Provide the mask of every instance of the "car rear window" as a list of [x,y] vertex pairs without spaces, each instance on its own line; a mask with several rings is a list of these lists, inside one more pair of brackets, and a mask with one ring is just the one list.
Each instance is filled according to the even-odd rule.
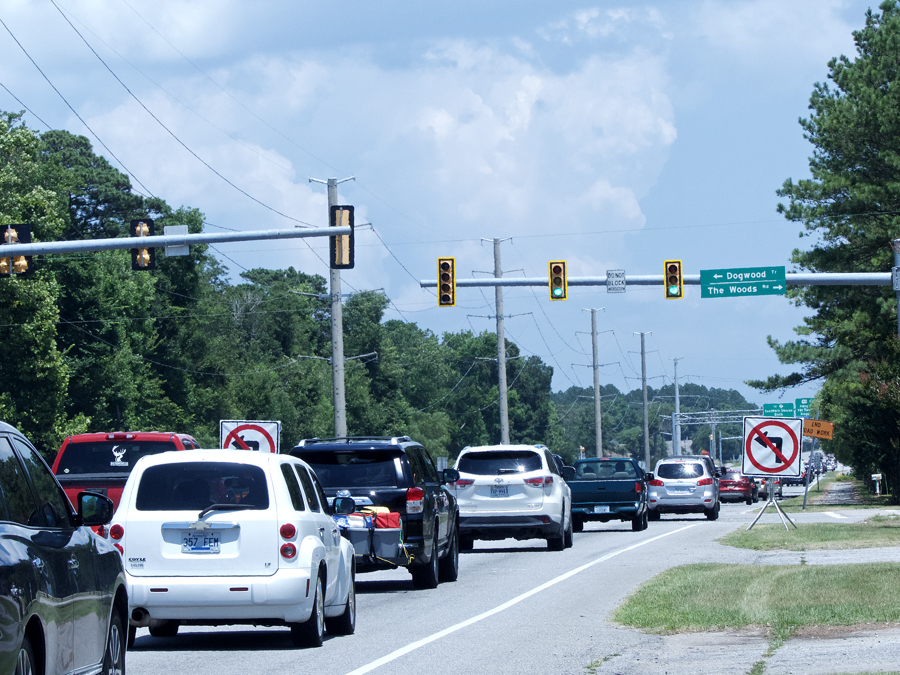
[[175,444],[169,441],[132,440],[126,442],[109,440],[93,442],[71,442],[66,446],[57,469],[57,474],[104,474],[115,473],[128,474],[136,462],[142,457],[179,449]]
[[637,479],[638,475],[633,464],[629,461],[619,461],[597,460],[599,461],[582,462],[578,462],[576,466],[576,479],[589,480],[624,479]]
[[703,475],[703,466],[699,463],[668,463],[659,465],[657,472],[657,477],[667,479],[688,479],[697,478]]
[[479,475],[496,475],[537,471],[542,470],[542,463],[540,455],[536,452],[524,450],[525,451],[500,451],[468,452],[461,457],[457,468],[460,472]]
[[137,494],[136,507],[138,511],[158,511],[201,510],[213,504],[241,504],[253,509],[266,510],[270,504],[265,473],[260,467],[236,462],[178,462],[150,467],[142,474]]
[[301,457],[313,470],[324,488],[329,489],[364,487],[398,488],[398,469],[396,460],[400,459],[396,452],[373,450],[364,451],[352,450],[350,451],[315,451],[302,453]]
[[735,481],[739,481],[743,480],[743,476],[741,473],[737,473],[729,472],[724,475],[723,478],[725,480]]

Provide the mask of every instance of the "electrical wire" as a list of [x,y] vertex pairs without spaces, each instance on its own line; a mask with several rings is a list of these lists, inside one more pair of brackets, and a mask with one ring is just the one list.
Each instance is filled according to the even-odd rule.
[[0,87],[1,87],[13,98],[28,112],[45,126],[49,129],[51,128],[48,124],[35,113],[26,105],[2,83],[0,83]]

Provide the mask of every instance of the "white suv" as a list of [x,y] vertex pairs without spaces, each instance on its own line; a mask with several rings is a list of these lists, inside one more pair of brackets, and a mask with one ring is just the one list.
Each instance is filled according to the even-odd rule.
[[498,445],[469,447],[462,450],[454,466],[461,476],[454,484],[460,512],[460,550],[471,550],[475,539],[491,540],[545,538],[550,550],[561,550],[572,545],[571,491],[559,472],[555,460],[546,447],[541,445]]
[[[236,450],[194,450],[187,452],[166,452],[140,459],[131,472],[109,530],[109,538],[123,556],[130,609],[129,645],[134,643],[136,627],[148,627],[154,637],[173,637],[181,624],[206,625],[240,624],[289,626],[295,646],[320,646],[326,626],[330,633],[351,634],[355,628],[354,550],[352,544],[341,536],[317,478],[305,462],[291,456]],[[352,500],[338,500],[337,511],[353,511]]]

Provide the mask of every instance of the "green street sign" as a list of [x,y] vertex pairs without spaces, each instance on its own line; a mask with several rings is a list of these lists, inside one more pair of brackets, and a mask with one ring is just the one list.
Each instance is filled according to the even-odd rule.
[[797,417],[808,418],[810,417],[810,405],[813,399],[811,398],[797,398],[795,401],[795,411]]
[[763,417],[795,417],[793,403],[777,403],[773,404],[763,404]]
[[785,266],[774,267],[740,268],[712,270],[701,270],[700,274],[701,290],[701,298],[710,298],[765,295],[782,295],[786,293]]

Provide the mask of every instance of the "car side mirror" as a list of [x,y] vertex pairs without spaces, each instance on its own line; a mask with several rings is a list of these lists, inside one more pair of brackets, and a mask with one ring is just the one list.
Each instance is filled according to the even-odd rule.
[[77,517],[79,524],[87,526],[98,526],[107,524],[112,520],[114,509],[113,502],[107,497],[96,493],[88,492],[80,492],[77,496]]
[[458,481],[460,477],[460,474],[458,470],[452,468],[448,468],[443,470],[442,475],[442,483],[452,483]]
[[335,497],[333,504],[333,513],[336,515],[348,515],[354,513],[356,510],[356,505],[354,499],[351,497]]
[[568,481],[574,480],[575,476],[575,468],[570,466],[564,466],[562,470],[562,475],[565,480]]

